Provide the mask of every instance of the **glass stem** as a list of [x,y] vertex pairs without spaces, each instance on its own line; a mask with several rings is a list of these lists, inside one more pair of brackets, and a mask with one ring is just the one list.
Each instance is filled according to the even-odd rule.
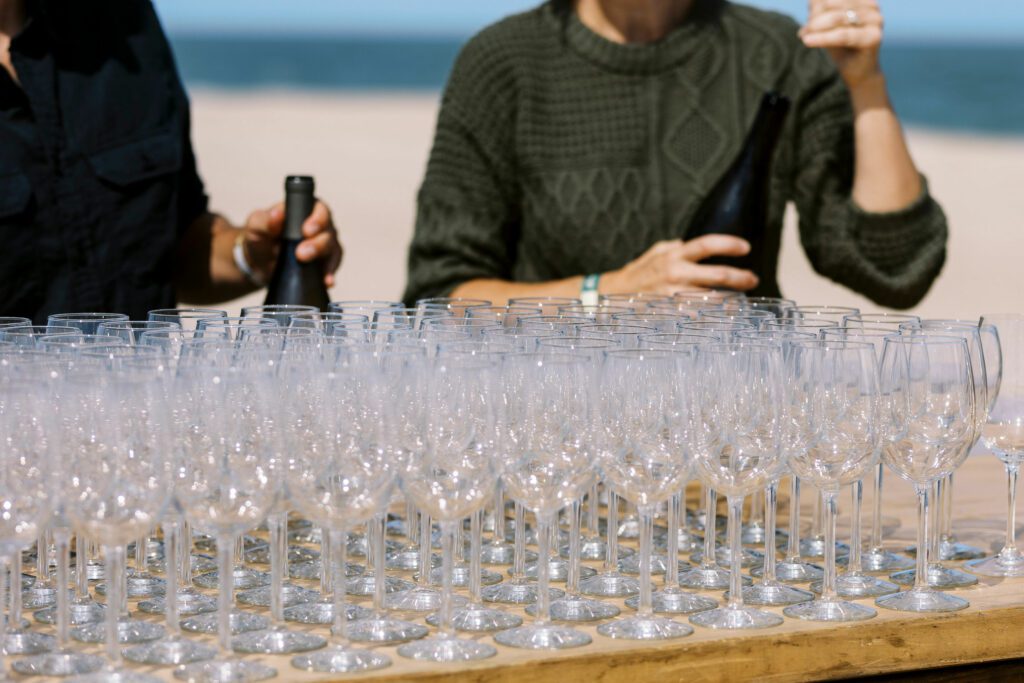
[[554,522],[553,518],[555,515],[537,513],[538,554],[537,573],[537,608],[535,621],[538,625],[549,623],[550,617],[549,572],[549,564],[548,560],[550,540],[550,530]]
[[653,526],[655,510],[652,505],[637,505],[640,541],[639,546],[639,582],[640,586],[638,610],[638,615],[648,617],[653,614],[651,576],[651,563],[653,532]]
[[333,595],[333,616],[332,633],[338,646],[342,648],[347,647],[347,615],[345,583],[346,579],[346,568],[347,534],[346,530],[340,529],[323,530],[322,533],[325,540],[329,537],[328,546],[332,553],[332,558],[322,554],[323,563],[331,566],[333,575],[334,590]]
[[[16,631],[21,628],[22,608],[22,592],[21,585],[22,563],[22,555],[20,550],[12,554],[11,563],[11,575],[9,605],[9,630]],[[4,641],[0,641],[1,647]]]
[[[374,517],[368,525],[371,534],[370,538],[373,550],[374,587],[373,606],[378,615],[384,614],[384,603],[386,578],[385,567],[385,541],[386,513]],[[428,568],[427,577],[428,583],[430,573]]]
[[484,510],[480,509],[471,514],[470,525],[470,569],[469,585],[470,597],[472,604],[479,604],[481,600],[481,556]]
[[918,519],[916,565],[914,590],[928,590],[927,570],[929,527],[929,495],[931,484],[915,486],[918,499]]
[[778,481],[771,481],[765,489],[764,494],[764,501],[765,505],[764,516],[765,521],[764,568],[762,579],[762,585],[768,585],[776,582],[776,550],[775,546]]
[[500,482],[495,485],[493,508],[494,523],[492,535],[492,544],[497,545],[504,544],[506,528],[505,519],[503,488]]
[[764,510],[762,498],[764,492],[758,491],[751,495],[749,519],[748,525],[752,527],[764,527]]
[[50,577],[49,574],[49,551],[48,534],[45,529],[37,536],[36,573],[37,581],[44,582],[48,582]]
[[800,554],[800,505],[801,483],[800,479],[795,474],[791,476],[791,489],[789,505],[789,532],[786,563],[800,563],[801,559]]
[[[8,620],[3,617],[2,603],[0,603],[0,680],[8,680],[6,662],[6,649],[3,645],[6,641]],[[10,562],[6,556],[0,559],[0,600],[8,593],[8,580]],[[14,583],[12,579],[11,583],[11,592],[14,593]]]
[[416,507],[410,500],[406,500],[406,504],[405,525],[407,545],[411,548],[415,547],[418,542],[418,516]]
[[929,532],[926,538],[928,545],[928,567],[932,564],[937,564],[941,559],[939,539],[939,530],[942,511],[941,510],[941,502],[944,490],[944,479],[938,479],[931,484],[930,501],[932,503],[930,511],[932,517],[929,521]]
[[271,618],[278,623],[283,622],[283,608],[282,603],[283,577],[286,570],[287,554],[287,513],[278,513],[270,516],[268,520],[270,551],[270,571],[271,575],[270,596],[270,605]]
[[70,561],[70,530],[64,527],[58,527],[53,530],[53,535],[57,557],[56,593],[56,626],[58,646],[61,650],[67,647],[69,640],[69,629],[68,592]]
[[589,537],[599,537],[599,485],[596,481],[591,488],[587,508],[587,529]]
[[108,602],[106,612],[106,653],[111,665],[117,668],[121,663],[121,649],[118,630],[123,600],[125,560],[126,554],[125,546],[118,544],[104,546],[103,553],[105,564]]
[[858,575],[862,573],[861,519],[863,498],[863,481],[859,480],[853,483],[851,491],[852,495],[850,547],[847,571],[849,575]]
[[836,582],[836,531],[837,503],[838,491],[829,489],[821,489],[821,507],[824,514],[824,550],[825,570],[820,600],[833,600],[837,599]]
[[671,497],[668,505],[667,518],[666,568],[664,579],[664,589],[678,589],[679,585],[678,580],[679,571],[678,560],[678,540],[684,491],[680,491]]
[[[728,608],[733,609],[741,608],[743,604],[741,570],[742,558],[741,531],[744,496],[730,496],[728,500],[728,533],[729,537],[731,565],[730,570],[730,588],[728,602]],[[709,490],[709,498],[713,497]],[[708,528],[706,524],[706,532]]]
[[230,653],[230,642],[231,638],[230,615],[232,610],[234,581],[233,577],[235,541],[230,534],[222,534],[217,538],[218,579],[219,583],[218,606],[218,643],[222,652],[226,654]]
[[714,569],[718,563],[715,554],[716,545],[717,511],[717,492],[713,489],[707,487],[706,496],[706,508],[705,513],[703,558],[701,563],[702,569]]
[[148,533],[142,535],[136,540],[134,558],[135,570],[138,574],[142,574],[146,572],[146,558],[148,542]]
[[[332,595],[334,588],[333,580],[334,576],[333,566],[332,562],[333,558],[333,550],[334,534],[324,527],[320,527],[320,545],[321,559],[319,575],[321,597],[326,600],[328,596]],[[342,571],[343,578],[347,572],[347,568],[343,566]]]
[[874,487],[872,506],[871,538],[870,545],[872,551],[880,551],[882,548],[882,529],[881,518],[884,464],[880,462],[875,468]]
[[942,515],[940,532],[940,541],[948,542],[952,542],[953,537],[952,522],[953,490],[954,478],[955,474],[951,473],[946,477],[944,485],[944,494],[942,504]]
[[521,504],[517,500],[514,507],[514,520],[515,524],[514,535],[514,552],[512,578],[517,582],[523,582],[525,579],[525,512]]
[[1008,480],[1008,508],[1006,534],[1006,541],[1000,555],[1008,558],[1015,557],[1018,553],[1015,540],[1016,526],[1016,504],[1017,486],[1019,470],[1019,465],[1015,463],[1010,464],[1006,464],[1006,468]]
[[566,593],[569,597],[578,595],[580,575],[580,534],[582,508],[580,500],[575,500],[570,505],[570,531],[568,549],[568,560]]
[[75,539],[76,551],[75,573],[76,575],[76,600],[83,603],[89,599],[89,593],[88,572],[87,568],[88,560],[87,542],[84,536],[77,534]]
[[616,572],[618,568],[618,497],[614,491],[609,487],[607,487],[608,505],[606,528],[606,558],[605,569],[609,572]]
[[163,522],[164,559],[166,568],[165,613],[168,629],[172,637],[179,637],[181,633],[179,618],[178,599],[178,577],[176,569],[178,563],[179,549],[179,532],[178,521],[174,516]]
[[442,595],[439,618],[439,629],[441,637],[448,638],[456,637],[453,620],[452,597],[453,588],[452,583],[452,575],[454,567],[455,548],[458,535],[458,527],[462,520],[454,521],[446,520],[441,523],[442,539]]
[[180,568],[181,586],[186,590],[192,588],[192,568],[191,564],[192,544],[192,533],[191,526],[188,522],[183,520],[181,528],[182,550],[180,560]]
[[425,513],[421,511],[419,518],[419,569],[417,577],[417,582],[420,586],[426,588],[429,584],[430,574],[432,567],[432,547],[431,518]]
[[823,514],[820,497],[815,497],[813,501],[812,520],[811,539],[816,540],[822,538],[823,534],[822,528]]

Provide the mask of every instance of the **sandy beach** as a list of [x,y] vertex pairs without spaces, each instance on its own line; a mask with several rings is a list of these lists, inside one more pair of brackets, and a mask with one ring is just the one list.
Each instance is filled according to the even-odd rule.
[[[429,152],[439,96],[435,94],[326,94],[288,91],[232,92],[201,90],[192,92],[193,140],[213,209],[240,223],[249,211],[280,199],[283,175],[302,172],[316,176],[319,195],[331,205],[347,253],[331,299],[390,299],[399,297],[404,284],[406,250],[413,226],[416,194]],[[951,232],[947,262],[940,277],[917,311],[931,317],[971,317],[983,312],[1024,311],[1021,260],[1024,249],[1024,138],[987,137],[910,129],[911,151],[949,217]],[[781,257],[780,282],[785,295],[806,304],[856,305],[864,311],[881,310],[878,306],[814,273],[800,246],[793,214],[787,220]],[[248,302],[262,302],[262,292],[226,305],[231,311]]]

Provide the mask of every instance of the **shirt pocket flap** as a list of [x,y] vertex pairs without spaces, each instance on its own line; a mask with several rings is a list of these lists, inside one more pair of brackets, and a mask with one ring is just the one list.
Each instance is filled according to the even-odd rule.
[[12,216],[20,213],[26,209],[32,197],[32,186],[27,175],[23,173],[16,173],[0,176],[0,217]]
[[149,180],[159,176],[177,171],[181,166],[181,146],[177,136],[170,132],[165,132],[97,152],[89,156],[89,162],[96,174],[105,181],[120,186],[125,186]]

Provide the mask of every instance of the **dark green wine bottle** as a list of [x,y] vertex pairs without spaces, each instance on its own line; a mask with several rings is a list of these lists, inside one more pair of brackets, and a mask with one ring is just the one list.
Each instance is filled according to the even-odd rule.
[[324,276],[323,264],[320,260],[309,262],[299,262],[296,257],[296,248],[303,238],[302,225],[312,212],[315,204],[315,182],[311,176],[288,176],[285,181],[285,222],[278,260],[269,285],[265,304],[284,304],[317,306],[321,311],[328,311],[329,297],[323,280]]

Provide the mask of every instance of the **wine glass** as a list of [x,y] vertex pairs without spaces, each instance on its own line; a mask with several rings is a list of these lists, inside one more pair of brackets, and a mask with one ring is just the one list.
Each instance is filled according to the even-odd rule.
[[756,342],[740,342],[696,346],[697,366],[696,380],[700,388],[698,422],[694,430],[694,452],[698,476],[709,487],[727,495],[729,505],[728,528],[731,553],[730,589],[726,606],[690,615],[690,623],[711,628],[740,629],[769,627],[782,623],[782,617],[744,605],[740,569],[741,556],[740,529],[744,496],[763,487],[778,476],[784,463],[782,454],[783,410],[783,356],[781,346]]
[[167,321],[145,321],[116,320],[101,322],[97,328],[97,335],[109,335],[117,337],[130,345],[137,345],[143,332],[156,329],[181,329],[179,323]]
[[249,306],[241,308],[241,317],[248,318],[264,318],[276,321],[280,327],[288,327],[293,315],[319,312],[319,309],[315,306],[292,304],[264,304],[266,305]]
[[92,335],[96,334],[100,324],[105,322],[129,320],[127,315],[118,313],[100,313],[87,312],[83,313],[64,313],[48,315],[47,325],[73,327],[77,329],[83,334]]
[[666,303],[672,300],[671,296],[653,293],[643,292],[636,292],[634,293],[612,293],[599,295],[598,302],[601,305],[627,307],[635,311],[639,311],[646,310],[652,303]]
[[174,309],[155,309],[148,312],[147,319],[151,321],[176,323],[182,329],[188,331],[195,330],[200,320],[212,317],[227,317],[227,312],[221,309],[201,308],[176,308]]
[[458,524],[466,517],[483,508],[499,476],[499,462],[496,456],[498,395],[494,383],[497,379],[497,365],[490,360],[459,354],[438,357],[432,366],[421,365],[425,375],[420,386],[422,394],[409,400],[400,400],[393,403],[399,409],[391,424],[415,423],[421,426],[419,441],[409,455],[400,479],[403,491],[421,510],[440,523],[442,532],[442,599],[439,616],[440,632],[433,637],[404,644],[398,648],[399,655],[413,659],[444,662],[478,660],[496,655],[496,649],[491,645],[457,637],[452,619],[452,573]]
[[[432,310],[437,310],[448,311],[456,318],[465,318],[468,309],[476,307],[485,307],[492,306],[494,303],[488,300],[457,297],[433,297],[419,300],[415,302],[417,308],[425,312]],[[514,300],[510,300],[509,305],[518,305]]]
[[347,621],[359,611],[347,608],[345,600],[347,532],[356,525],[369,521],[389,499],[399,467],[393,455],[375,445],[381,443],[380,431],[387,428],[373,418],[383,413],[384,392],[380,391],[380,369],[365,353],[353,355],[343,351],[337,359],[326,358],[311,367],[302,393],[293,397],[289,417],[301,432],[303,447],[295,452],[293,466],[287,470],[288,486],[299,511],[327,531],[332,557],[321,557],[333,571],[332,623],[333,645],[326,649],[292,658],[292,666],[309,671],[345,673],[383,668],[391,664],[390,657],[351,646],[347,636]]
[[122,367],[101,373],[85,371],[68,375],[65,402],[67,418],[72,424],[63,446],[72,453],[66,481],[71,490],[66,512],[80,538],[86,534],[98,540],[103,549],[108,585],[105,632],[96,625],[81,626],[72,631],[72,637],[87,642],[101,642],[105,634],[108,669],[85,677],[97,681],[121,680],[148,681],[153,677],[121,671],[121,643],[153,640],[164,635],[164,628],[148,622],[121,618],[124,602],[125,547],[129,542],[148,532],[162,515],[169,501],[168,484],[173,463],[168,445],[171,437],[171,420],[161,379],[152,369]]
[[716,336],[722,341],[730,341],[737,332],[757,329],[756,324],[746,321],[712,320],[699,320],[685,321],[678,324],[678,331],[682,333],[711,334]]
[[921,321],[918,315],[884,312],[886,313],[878,313],[852,314],[843,316],[841,326],[848,329],[858,332],[862,331],[866,328],[884,328],[893,333],[900,331],[900,327],[907,323],[917,323]]
[[329,312],[333,313],[361,315],[366,317],[368,321],[374,321],[376,312],[392,309],[400,309],[404,307],[403,303],[399,301],[377,300],[342,300],[329,303]]
[[12,343],[15,349],[37,349],[37,341],[42,337],[54,335],[69,335],[80,334],[80,330],[76,327],[52,325],[44,325],[38,326],[30,325],[12,325],[8,327],[0,327],[0,342]]
[[235,341],[245,338],[246,334],[252,332],[270,328],[279,329],[280,325],[276,319],[270,318],[248,317],[215,317],[200,319],[196,324],[197,338],[220,338]]
[[560,314],[561,307],[581,305],[581,300],[577,298],[567,297],[543,296],[539,297],[518,297],[510,298],[508,302],[509,306],[523,307],[522,306],[540,309],[540,315],[548,316]]
[[679,323],[690,319],[687,317],[674,314],[649,311],[618,313],[612,316],[612,323],[652,327],[658,332],[668,333],[676,331]]
[[637,615],[605,623],[598,627],[598,632],[608,637],[642,640],[678,638],[692,634],[692,627],[654,614],[652,602],[651,567],[653,524],[656,506],[666,501],[683,486],[690,472],[692,455],[689,447],[695,423],[692,414],[694,409],[693,364],[694,352],[626,350],[608,352],[604,364],[601,386],[603,425],[600,465],[608,481],[627,499],[637,506],[640,522],[639,578],[640,588]]
[[623,313],[631,313],[635,309],[625,306],[615,306],[599,304],[595,305],[573,304],[569,305],[558,306],[557,315],[565,315],[575,317],[584,317],[596,324],[609,324],[613,322],[613,315]]
[[844,325],[846,319],[861,314],[858,308],[828,305],[799,305],[787,309],[787,316],[791,319],[798,321],[810,321],[815,322],[828,321],[840,326]]
[[967,340],[962,337],[927,336],[913,334],[886,337],[882,361],[881,382],[884,410],[883,416],[884,442],[882,456],[884,463],[899,476],[912,483],[918,498],[917,565],[914,588],[875,599],[877,606],[901,611],[924,612],[943,612],[963,609],[969,606],[967,600],[932,589],[928,583],[929,494],[932,483],[953,471],[966,455],[965,445],[975,434],[976,397]]
[[986,314],[981,319],[982,328],[991,326],[994,332],[989,348],[994,350],[985,357],[1000,358],[1001,376],[994,382],[996,395],[982,432],[982,439],[986,447],[1002,461],[1006,469],[1008,482],[1008,506],[1006,539],[1000,552],[994,556],[970,561],[965,564],[970,571],[981,576],[1012,577],[1024,576],[1024,554],[1016,546],[1015,535],[1017,478],[1021,462],[1024,461],[1024,315],[996,315]]
[[786,375],[788,389],[804,407],[793,427],[808,433],[802,440],[807,446],[789,454],[788,463],[794,474],[813,484],[819,489],[825,514],[824,535],[825,573],[820,596],[814,600],[785,607],[784,615],[815,621],[859,621],[877,616],[874,609],[840,599],[836,589],[836,531],[837,499],[840,488],[861,479],[877,461],[881,442],[879,411],[879,373],[874,344],[842,341],[795,342],[790,350]]
[[506,306],[490,306],[470,308],[466,310],[466,319],[471,320],[480,319],[487,320],[494,324],[498,324],[508,328],[516,328],[520,319],[535,316],[544,315],[542,306],[508,305]]
[[596,376],[593,362],[581,356],[558,354],[509,356],[504,378],[508,385],[506,417],[501,423],[508,441],[503,480],[510,495],[536,515],[538,551],[536,616],[534,623],[496,633],[495,641],[506,646],[533,649],[560,649],[590,644],[590,636],[574,628],[551,624],[548,562],[550,538],[560,509],[582,497],[592,482],[592,466],[596,449],[590,440],[595,433],[593,425]]

